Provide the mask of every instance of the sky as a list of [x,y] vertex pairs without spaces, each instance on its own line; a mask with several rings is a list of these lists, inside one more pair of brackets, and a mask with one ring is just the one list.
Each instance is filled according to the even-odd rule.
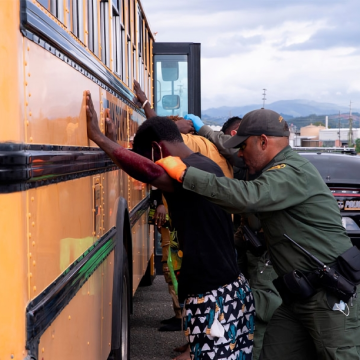
[[153,33],[157,33],[155,39],[160,42],[190,42],[201,43],[201,86],[203,110],[213,107],[262,104],[263,88],[267,89],[266,94],[266,103],[282,100],[302,99],[348,106],[351,100],[355,108],[360,108],[360,0],[354,0],[211,0],[141,0],[146,15]]

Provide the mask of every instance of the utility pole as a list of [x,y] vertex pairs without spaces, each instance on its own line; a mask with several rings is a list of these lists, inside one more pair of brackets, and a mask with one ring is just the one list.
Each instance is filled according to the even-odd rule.
[[349,109],[350,107],[349,116],[349,125],[348,142],[348,147],[352,147],[353,145],[353,139],[352,122],[353,122],[351,110],[351,102],[352,104],[351,100],[350,102]]
[[340,124],[341,119],[340,112],[339,110],[339,132],[338,133],[339,137],[338,135],[339,139],[339,147],[341,147],[341,139]]
[[264,91],[262,95],[263,95],[263,99],[262,97],[263,103],[263,109],[265,109],[266,94],[266,90],[268,89],[263,89],[263,91]]

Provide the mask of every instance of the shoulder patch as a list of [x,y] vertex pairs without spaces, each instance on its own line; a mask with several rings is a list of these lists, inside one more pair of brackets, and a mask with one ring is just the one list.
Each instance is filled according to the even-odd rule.
[[276,165],[272,167],[265,171],[267,171],[279,169],[285,168],[286,166],[286,164],[279,164],[281,165]]

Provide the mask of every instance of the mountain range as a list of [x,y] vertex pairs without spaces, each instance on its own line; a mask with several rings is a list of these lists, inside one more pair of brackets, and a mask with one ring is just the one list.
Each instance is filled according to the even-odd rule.
[[[323,103],[307,100],[298,99],[296,100],[281,100],[269,104],[265,104],[265,108],[273,110],[281,114],[287,121],[295,118],[308,116],[312,114],[319,115],[332,115],[340,113],[349,113],[349,107],[336,105],[331,103]],[[222,124],[228,118],[232,116],[243,116],[248,112],[260,108],[259,104],[254,105],[250,105],[231,107],[225,106],[217,108],[211,108],[202,111],[202,118],[204,122],[215,124]],[[360,108],[351,109],[354,112],[360,112]]]

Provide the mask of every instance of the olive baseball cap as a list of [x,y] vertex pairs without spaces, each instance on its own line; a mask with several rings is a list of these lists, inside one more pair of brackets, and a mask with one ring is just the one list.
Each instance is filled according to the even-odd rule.
[[250,136],[259,136],[263,134],[268,136],[285,137],[289,137],[290,134],[288,125],[281,115],[274,111],[267,109],[261,109],[252,111],[246,114],[243,118],[238,129],[237,134],[223,144],[225,148],[236,148]]

